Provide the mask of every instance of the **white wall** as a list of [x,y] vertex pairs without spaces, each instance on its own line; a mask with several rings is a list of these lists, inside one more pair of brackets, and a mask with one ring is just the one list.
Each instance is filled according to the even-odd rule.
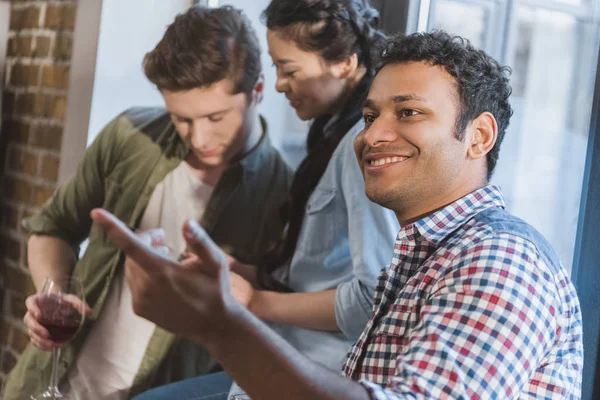
[[143,106],[164,105],[162,98],[153,85],[148,82],[142,70],[142,61],[144,54],[153,49],[163,35],[166,28],[174,19],[177,14],[183,12],[192,4],[192,0],[103,0],[94,85],[88,133],[88,145],[92,142],[102,127],[119,113],[130,106]]

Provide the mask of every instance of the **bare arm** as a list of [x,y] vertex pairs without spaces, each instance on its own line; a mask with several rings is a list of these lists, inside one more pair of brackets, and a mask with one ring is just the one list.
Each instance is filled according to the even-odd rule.
[[199,340],[227,371],[232,377],[253,399],[281,399],[354,400],[367,400],[371,399],[366,389],[356,382],[342,377],[337,373],[311,361],[302,355],[269,328],[245,310],[222,322],[222,328],[217,335],[204,335]]
[[232,291],[235,297],[260,319],[295,326],[306,329],[339,332],[340,330],[337,323],[335,310],[336,290],[329,290],[317,292],[301,293],[281,293],[256,289],[256,274],[255,267],[243,264],[231,257],[227,256],[227,260],[232,272],[242,277],[232,278]]
[[41,289],[44,279],[48,277],[55,279],[69,276],[75,265],[77,259],[72,248],[62,239],[50,236],[33,234],[29,237],[28,244],[28,263],[34,285],[38,291]]
[[336,332],[340,330],[336,321],[335,310],[335,302],[336,290],[329,290],[327,291],[304,293],[280,293],[269,291],[256,291],[252,297],[249,308],[255,315],[261,319],[296,326],[300,328]]
[[247,301],[242,301],[247,307],[252,312],[260,319],[295,326],[306,329],[339,332],[340,330],[336,321],[335,308],[336,290],[305,293],[281,293],[257,289],[256,267],[241,263],[231,256],[227,256],[228,263],[231,271],[239,275],[251,285],[244,284],[232,287],[233,291],[239,294],[238,299],[247,299]]

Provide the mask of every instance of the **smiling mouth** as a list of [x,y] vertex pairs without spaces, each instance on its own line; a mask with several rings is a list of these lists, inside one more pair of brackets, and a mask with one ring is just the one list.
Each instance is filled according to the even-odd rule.
[[406,160],[410,157],[397,156],[393,156],[395,157],[389,157],[377,159],[368,160],[367,163],[370,166],[375,166],[373,167],[381,166],[389,164],[398,163]]

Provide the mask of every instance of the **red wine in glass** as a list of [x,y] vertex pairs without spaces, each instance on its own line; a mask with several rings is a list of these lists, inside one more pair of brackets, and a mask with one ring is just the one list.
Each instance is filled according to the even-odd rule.
[[43,287],[37,295],[36,301],[40,314],[37,319],[40,324],[48,330],[51,339],[58,346],[53,349],[53,357],[51,377],[49,386],[44,392],[36,396],[31,396],[30,400],[54,400],[64,398],[58,389],[58,365],[61,347],[67,342],[74,338],[84,321],[85,317],[85,299],[82,285],[76,278],[70,278],[55,280],[47,278],[44,283]]
[[37,301],[41,312],[41,316],[38,321],[43,326],[48,330],[51,340],[61,345],[70,340],[75,336],[82,322],[82,315],[73,304],[63,299],[62,297],[55,294],[49,294],[42,297]]
[[79,328],[79,323],[75,322],[56,321],[46,320],[40,320],[41,325],[45,327],[49,332],[51,340],[59,344],[63,344],[73,338],[77,332]]

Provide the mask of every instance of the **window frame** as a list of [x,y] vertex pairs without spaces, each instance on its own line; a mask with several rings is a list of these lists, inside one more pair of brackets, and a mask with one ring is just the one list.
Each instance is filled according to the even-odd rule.
[[407,31],[407,25],[410,20],[409,16],[410,8],[413,2],[409,0],[373,0],[372,3],[375,8],[380,12],[380,28],[388,34],[403,33]]
[[591,400],[600,398],[600,289],[600,247],[597,243],[598,231],[600,224],[600,180],[592,178],[600,176],[600,56],[597,67],[594,97],[592,109],[585,168],[584,173],[580,210],[572,274],[572,279],[576,287],[581,306],[583,325],[584,363],[583,377],[582,398]]

